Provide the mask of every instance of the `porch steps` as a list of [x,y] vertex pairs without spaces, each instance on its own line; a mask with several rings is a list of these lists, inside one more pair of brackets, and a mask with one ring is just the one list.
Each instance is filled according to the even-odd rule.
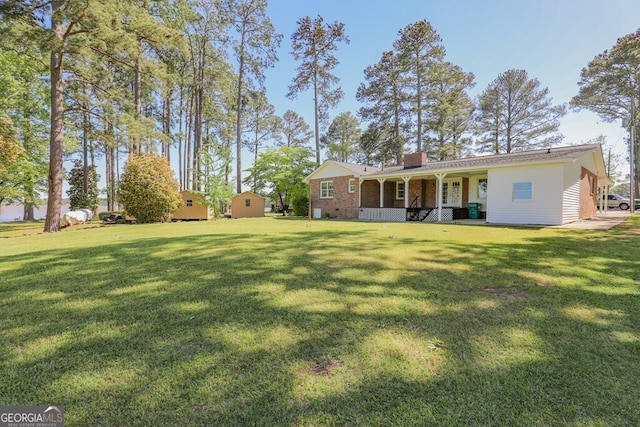
[[406,221],[417,221],[421,222],[425,221],[431,212],[435,210],[434,208],[407,208],[406,217]]

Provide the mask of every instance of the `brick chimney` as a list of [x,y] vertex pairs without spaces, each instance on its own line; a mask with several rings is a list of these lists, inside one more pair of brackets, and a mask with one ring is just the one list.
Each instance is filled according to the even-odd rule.
[[416,168],[421,167],[426,165],[427,161],[427,156],[426,152],[415,152],[417,153],[406,154],[404,157],[404,169]]

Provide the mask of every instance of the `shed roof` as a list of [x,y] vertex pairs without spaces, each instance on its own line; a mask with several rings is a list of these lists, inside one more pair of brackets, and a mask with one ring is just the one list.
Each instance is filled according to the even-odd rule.
[[245,191],[232,197],[232,199],[234,199],[241,196],[245,197],[248,195],[252,195],[256,197],[260,198],[264,200],[264,197],[250,191]]

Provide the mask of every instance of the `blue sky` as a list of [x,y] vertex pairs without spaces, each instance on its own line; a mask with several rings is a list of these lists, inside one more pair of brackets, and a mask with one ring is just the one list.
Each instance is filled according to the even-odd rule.
[[[367,66],[378,62],[383,51],[391,49],[400,29],[421,19],[428,20],[442,39],[447,52],[446,59],[475,74],[476,84],[470,95],[477,96],[501,73],[513,68],[526,70],[531,78],[537,78],[543,87],[548,87],[555,103],[567,103],[577,92],[581,69],[596,55],[613,46],[618,38],[636,31],[640,26],[640,0],[419,0],[270,0],[268,14],[277,31],[284,36],[279,52],[279,62],[268,71],[266,84],[269,98],[280,115],[290,108],[305,117],[309,125],[313,124],[312,92],[302,93],[293,101],[286,98],[287,88],[295,74],[297,63],[291,58],[291,35],[297,27],[296,21],[305,16],[315,17],[319,15],[329,22],[342,21],[352,43],[341,46],[336,54],[341,63],[333,72],[340,77],[345,96],[340,105],[330,112],[331,118],[343,111],[356,112],[361,105],[354,99],[357,86],[364,82],[363,71]],[[565,136],[564,144],[584,142],[601,134],[607,136],[607,142],[619,152],[626,150],[623,138],[626,134],[619,123],[607,124],[590,112],[571,113],[562,120],[561,131]]]

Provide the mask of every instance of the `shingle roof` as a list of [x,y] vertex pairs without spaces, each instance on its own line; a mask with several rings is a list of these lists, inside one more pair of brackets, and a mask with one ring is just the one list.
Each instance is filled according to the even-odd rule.
[[343,167],[353,172],[357,175],[361,175],[361,176],[375,173],[383,171],[381,168],[369,165],[362,165],[349,163],[345,162],[333,161],[333,163]]
[[399,166],[384,169],[379,172],[367,173],[365,175],[381,176],[401,174],[406,171],[412,175],[419,174],[422,172],[432,172],[458,170],[468,170],[476,168],[480,168],[484,169],[488,167],[517,165],[529,163],[543,163],[571,161],[584,154],[600,147],[599,143],[579,145],[553,148],[503,154],[483,156],[452,160],[428,162],[425,166],[407,169]]

